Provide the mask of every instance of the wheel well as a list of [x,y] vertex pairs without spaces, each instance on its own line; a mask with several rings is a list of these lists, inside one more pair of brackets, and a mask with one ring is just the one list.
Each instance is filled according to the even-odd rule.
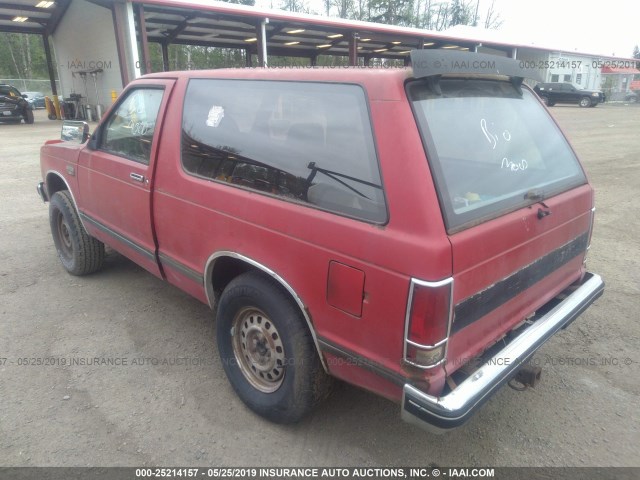
[[268,278],[272,278],[277,286],[290,297],[299,308],[304,318],[313,338],[316,349],[324,369],[328,373],[329,371],[317,339],[314,327],[307,309],[290,285],[281,277],[267,268],[249,258],[229,252],[231,256],[222,255],[209,262],[205,270],[205,288],[207,292],[207,297],[211,308],[215,308],[218,300],[224,289],[237,276],[250,271],[258,272]]
[[63,190],[68,190],[68,187],[64,181],[61,177],[53,173],[49,173],[46,180],[47,194],[49,199],[57,192]]
[[211,287],[213,291],[214,297],[217,301],[224,289],[234,278],[243,273],[250,271],[260,271],[258,268],[254,267],[239,259],[230,257],[221,257],[216,260],[211,273]]

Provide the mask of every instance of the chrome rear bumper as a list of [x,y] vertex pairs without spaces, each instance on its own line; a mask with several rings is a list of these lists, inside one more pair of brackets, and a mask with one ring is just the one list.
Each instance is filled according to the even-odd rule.
[[567,326],[594,302],[604,292],[604,283],[599,275],[587,273],[579,286],[563,300],[514,339],[509,344],[483,365],[471,376],[446,395],[441,397],[435,397],[427,394],[409,384],[404,384],[402,403],[402,419],[439,433],[461,425],[501,386],[508,381],[533,354],[550,338],[559,330]]

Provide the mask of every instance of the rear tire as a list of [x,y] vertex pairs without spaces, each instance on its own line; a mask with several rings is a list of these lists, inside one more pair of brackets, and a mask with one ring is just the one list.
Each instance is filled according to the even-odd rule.
[[220,299],[217,312],[217,342],[224,370],[232,386],[242,401],[257,414],[276,423],[291,423],[299,421],[329,394],[333,380],[324,371],[311,334],[297,304],[290,297],[275,281],[258,272],[248,272],[237,277],[226,287]]
[[27,109],[24,115],[24,120],[25,124],[33,124],[34,122],[34,115],[32,110],[31,109]]
[[101,268],[105,257],[105,251],[104,244],[98,240],[88,235],[81,222],[69,191],[64,190],[55,193],[51,198],[49,212],[51,231],[58,255],[63,266],[70,274],[79,276],[95,272]]

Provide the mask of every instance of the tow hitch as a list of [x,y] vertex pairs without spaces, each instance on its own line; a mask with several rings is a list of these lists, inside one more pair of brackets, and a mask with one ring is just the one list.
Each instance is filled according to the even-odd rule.
[[508,383],[510,387],[518,391],[524,391],[529,387],[534,388],[541,378],[541,367],[526,365],[520,369],[512,379]]

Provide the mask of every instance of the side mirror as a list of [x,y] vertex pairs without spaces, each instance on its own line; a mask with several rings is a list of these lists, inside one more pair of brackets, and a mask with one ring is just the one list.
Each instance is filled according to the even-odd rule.
[[75,121],[65,120],[63,123],[61,133],[61,140],[80,144],[84,143],[90,137],[89,130],[89,126],[87,122],[81,121]]

